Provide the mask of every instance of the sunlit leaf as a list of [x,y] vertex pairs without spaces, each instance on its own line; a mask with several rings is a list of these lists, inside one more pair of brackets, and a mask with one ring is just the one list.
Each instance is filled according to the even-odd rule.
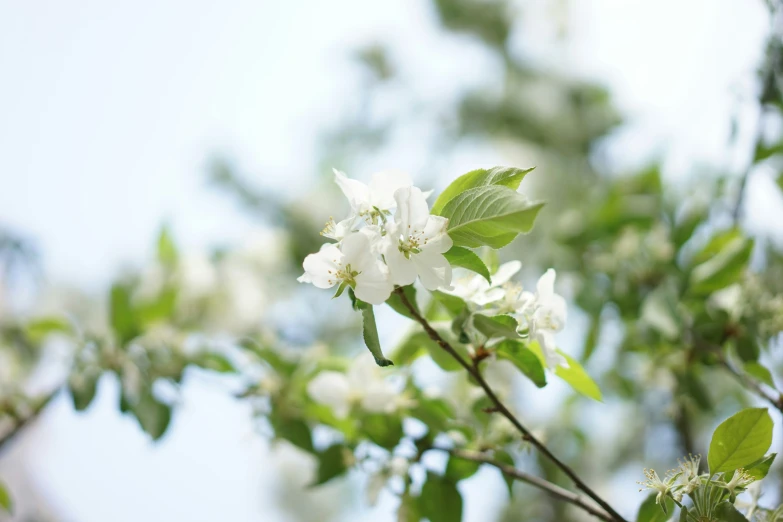
[[749,465],[762,458],[771,445],[773,422],[766,408],[748,408],[734,415],[719,425],[713,434],[709,449],[708,460],[710,473],[729,472]]
[[453,267],[460,267],[477,273],[484,277],[491,284],[491,278],[489,270],[479,256],[469,249],[457,246],[453,246],[449,251],[444,254],[446,258]]
[[480,169],[469,172],[461,176],[452,182],[440,195],[433,206],[431,212],[436,215],[442,215],[443,208],[453,199],[458,195],[466,190],[483,186],[497,185],[508,187],[514,190],[518,188],[520,183],[527,173],[531,172],[535,168],[525,169],[520,169],[508,167],[495,167],[491,169]]

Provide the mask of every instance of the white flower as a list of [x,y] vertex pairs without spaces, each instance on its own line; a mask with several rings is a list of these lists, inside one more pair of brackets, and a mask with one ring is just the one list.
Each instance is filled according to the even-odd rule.
[[667,496],[671,493],[674,496],[680,496],[673,493],[676,480],[679,477],[680,473],[670,474],[663,480],[660,479],[656,471],[651,469],[645,469],[644,473],[647,479],[645,482],[641,482],[637,483],[648,489],[654,490],[658,492],[656,499],[656,504],[662,504]]
[[373,251],[373,241],[369,232],[353,232],[345,237],[340,246],[333,244],[324,244],[318,253],[307,255],[303,264],[305,272],[298,280],[305,283],[311,283],[317,287],[327,289],[339,284],[341,289],[347,286],[352,287],[358,299],[376,305],[384,303],[389,297],[393,288],[386,269],[378,260]]
[[341,171],[334,169],[335,181],[351,204],[352,216],[336,225],[352,226],[351,220],[359,216],[368,223],[377,224],[379,218],[383,221],[389,210],[395,206],[395,193],[399,188],[410,187],[412,183],[409,176],[405,173],[394,171],[386,171],[374,174],[369,185],[349,178]]
[[383,254],[391,274],[391,279],[394,284],[402,286],[412,284],[418,276],[426,289],[433,290],[442,287],[450,287],[453,270],[443,254],[451,248],[453,243],[447,232],[448,219],[430,215],[426,199],[421,190],[415,187],[406,187],[398,190],[395,194],[397,209],[394,222],[386,225],[387,234],[384,239]]
[[565,300],[559,295],[554,293],[554,285],[556,274],[555,270],[550,268],[539,280],[534,298],[527,292],[522,293],[525,305],[517,312],[527,320],[531,339],[538,342],[544,354],[547,366],[551,369],[561,366],[568,366],[565,358],[556,352],[555,334],[564,329],[567,315],[567,306]]
[[350,411],[352,405],[357,404],[365,411],[373,413],[392,413],[407,403],[396,388],[386,379],[371,357],[364,354],[358,357],[346,373],[334,371],[322,371],[308,383],[307,390],[309,396],[317,402],[329,406],[337,417],[342,418],[346,417]]
[[491,278],[492,282],[491,284],[482,276],[478,274],[473,274],[454,281],[454,290],[446,290],[445,292],[458,297],[469,303],[482,307],[495,302],[503,300],[507,294],[507,288],[500,288],[508,283],[513,276],[518,273],[522,266],[519,261],[511,261],[500,266],[497,271]]

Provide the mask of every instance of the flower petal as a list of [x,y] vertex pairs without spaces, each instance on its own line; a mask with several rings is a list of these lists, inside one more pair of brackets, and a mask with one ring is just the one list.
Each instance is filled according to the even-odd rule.
[[355,213],[360,214],[369,210],[370,190],[367,185],[359,181],[348,178],[345,173],[336,169],[332,169],[335,175],[335,181],[346,197]]
[[549,301],[554,294],[554,284],[556,276],[556,271],[550,267],[539,279],[537,283],[537,297],[541,303],[545,303]]
[[411,284],[415,281],[417,274],[416,266],[400,252],[398,247],[388,235],[384,247],[384,257],[390,273],[390,279],[393,284],[403,286]]
[[370,204],[382,210],[388,210],[396,205],[395,197],[395,193],[398,189],[411,186],[412,182],[410,177],[406,172],[393,170],[390,170],[377,173],[373,175],[369,186],[370,194]]
[[315,401],[328,406],[332,408],[334,413],[338,417],[344,417],[348,414],[350,407],[350,388],[348,380],[344,374],[333,371],[322,371],[306,385],[308,394]]
[[411,259],[415,266],[417,272],[422,283],[427,290],[435,290],[441,287],[451,288],[452,270],[451,266],[444,256],[440,254],[423,251],[422,253],[413,255]]
[[438,253],[446,253],[453,245],[453,241],[447,232],[447,228],[449,220],[440,216],[429,216],[423,230],[423,235],[426,240],[426,242],[422,249],[429,249]]
[[495,274],[493,274],[491,278],[493,287],[501,286],[507,282],[520,271],[522,264],[520,261],[515,260],[503,264],[499,267]]
[[377,258],[372,249],[370,236],[366,233],[360,232],[351,233],[342,240],[342,252],[344,256],[343,266],[351,265],[351,269],[357,271],[361,272],[370,268],[377,262]]
[[393,285],[390,279],[388,269],[375,260],[373,265],[364,269],[356,278],[356,286],[354,290],[357,298],[365,302],[375,305],[379,305],[388,300],[393,289]]
[[328,243],[323,245],[318,253],[311,254],[306,257],[303,263],[305,274],[299,278],[299,282],[309,282],[319,288],[331,288],[338,282],[335,276],[336,272],[340,270],[342,265],[343,254],[335,244]]
[[416,187],[410,186],[396,190],[394,197],[397,203],[397,209],[395,218],[400,227],[401,233],[407,236],[411,229],[415,229],[422,230],[427,223],[428,218],[430,217],[428,205],[420,189]]

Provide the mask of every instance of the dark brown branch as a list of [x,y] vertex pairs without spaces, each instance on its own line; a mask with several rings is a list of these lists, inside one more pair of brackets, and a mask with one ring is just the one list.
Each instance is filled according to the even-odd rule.
[[495,467],[508,476],[518,481],[527,483],[546,492],[553,497],[576,506],[596,517],[607,522],[614,522],[615,518],[587,502],[585,498],[541,478],[522,471],[512,466],[496,460],[485,454],[478,452],[459,449],[450,449],[434,447],[432,449],[444,451],[457,458],[490,465]]
[[561,461],[521,423],[513,413],[503,404],[483,377],[477,365],[473,365],[460,356],[458,352],[433,329],[428,322],[409,301],[402,288],[398,287],[395,291],[412,316],[422,327],[430,338],[454,358],[468,373],[484,391],[487,396],[497,408],[497,412],[501,414],[509,420],[521,434],[523,439],[531,444],[549,460],[564,472],[575,485],[579,489],[601,506],[611,517],[612,522],[626,522],[624,518],[618,513],[577,475],[570,467]]

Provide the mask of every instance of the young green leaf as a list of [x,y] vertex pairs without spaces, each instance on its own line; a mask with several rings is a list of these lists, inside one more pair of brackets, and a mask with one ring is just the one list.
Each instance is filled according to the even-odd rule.
[[734,506],[733,504],[728,501],[724,500],[715,507],[714,514],[716,518],[719,522],[748,522],[747,518],[740,513]]
[[519,339],[520,337],[517,331],[519,324],[511,315],[500,315],[491,317],[481,314],[475,314],[473,317],[473,324],[477,330],[489,338],[500,338]]
[[[412,313],[408,309],[402,301],[401,297],[395,292],[393,292],[385,303],[398,313],[410,319],[415,319]],[[416,300],[416,290],[413,285],[409,285],[402,288],[402,290],[408,301],[419,314],[420,312]]]
[[348,468],[346,465],[346,454],[349,450],[342,444],[335,444],[317,454],[318,464],[317,478],[311,487],[321,485],[345,473]]
[[[588,374],[579,362],[561,350],[556,351],[565,358],[569,366],[566,368],[562,366],[558,366],[554,371],[555,375],[562,379],[571,386],[574,390],[583,395],[598,401],[602,401],[602,395],[600,389],[593,379]],[[527,346],[538,358],[544,366],[545,364],[545,357],[540,347],[537,342],[532,342]]]
[[771,372],[766,367],[755,361],[749,361],[744,364],[743,367],[746,373],[763,383],[773,388],[775,387]]
[[432,294],[435,300],[443,306],[451,317],[454,318],[460,315],[465,309],[467,305],[466,305],[465,301],[458,297],[438,291],[433,291]]
[[138,402],[130,409],[138,421],[143,430],[151,436],[153,440],[158,440],[164,435],[170,423],[172,415],[172,407],[160,401],[154,397],[151,389],[144,389],[140,395]]
[[380,414],[372,414],[366,416],[362,421],[361,429],[367,436],[370,440],[379,446],[390,450],[397,446],[403,437],[403,430],[402,421],[399,416]]
[[110,315],[111,325],[120,344],[123,345],[128,341],[134,338],[140,333],[134,309],[131,302],[130,290],[127,286],[120,284],[116,284],[111,288],[110,297]]
[[526,197],[507,187],[494,185],[470,189],[459,194],[446,205],[442,212],[443,216],[449,218],[448,232],[455,245],[474,248],[485,245],[495,248],[500,248],[510,243],[518,234],[529,232],[532,228],[536,217],[543,204],[539,202],[530,202]]
[[448,479],[440,476],[432,472],[428,472],[426,481],[422,487],[420,499],[420,506],[422,514],[432,522],[460,522],[462,519],[462,505],[463,503],[461,495],[457,488],[455,483]]
[[357,299],[356,304],[363,316],[363,335],[365,343],[367,347],[373,356],[377,365],[383,367],[393,365],[393,362],[385,357],[381,348],[376,322],[372,305],[363,302]]
[[760,459],[754,463],[746,467],[745,470],[747,474],[757,480],[761,480],[767,476],[768,472],[776,457],[777,453],[772,453]]
[[525,175],[534,169],[535,167],[526,170],[507,167],[495,167],[491,169],[480,169],[469,172],[461,176],[451,183],[441,194],[436,201],[432,208],[432,214],[439,215],[445,206],[455,197],[466,190],[483,186],[498,185],[507,187],[516,190]]
[[83,411],[87,409],[95,397],[99,380],[102,374],[96,369],[89,369],[72,373],[68,380],[68,387],[71,394],[74,408],[77,411]]
[[270,422],[275,432],[276,437],[284,439],[307,452],[312,453],[316,453],[312,442],[312,437],[311,430],[305,422],[299,419],[293,418],[283,418],[278,415],[269,415]]
[[511,362],[539,388],[543,388],[547,384],[545,371],[539,358],[521,342],[510,340],[505,340],[498,345],[496,349],[496,354],[499,359],[504,359]]
[[158,238],[157,247],[157,253],[158,261],[165,267],[170,269],[177,265],[176,264],[178,259],[178,252],[170,231],[165,225],[161,230]]
[[694,268],[691,274],[689,285],[692,292],[698,295],[705,295],[729,286],[738,281],[748,264],[753,247],[753,240],[735,237],[722,246],[719,252]]
[[667,497],[665,501],[667,505],[663,506],[656,504],[656,494],[651,494],[642,504],[637,515],[636,522],[667,522],[674,508],[674,503],[672,499]]
[[445,471],[445,477],[455,483],[468,478],[475,474],[478,470],[480,466],[478,462],[462,459],[452,456],[450,456]]
[[9,514],[11,514],[13,510],[13,502],[9,492],[4,483],[0,482],[0,509],[4,511]]
[[477,254],[466,248],[454,246],[449,250],[444,255],[451,265],[455,267],[459,267],[467,269],[477,273],[482,276],[491,284],[491,276],[488,268]]
[[730,472],[749,465],[762,458],[771,445],[773,424],[772,420],[766,408],[749,408],[741,411],[720,424],[713,434],[709,449],[708,458],[709,469],[711,474],[722,472]]

